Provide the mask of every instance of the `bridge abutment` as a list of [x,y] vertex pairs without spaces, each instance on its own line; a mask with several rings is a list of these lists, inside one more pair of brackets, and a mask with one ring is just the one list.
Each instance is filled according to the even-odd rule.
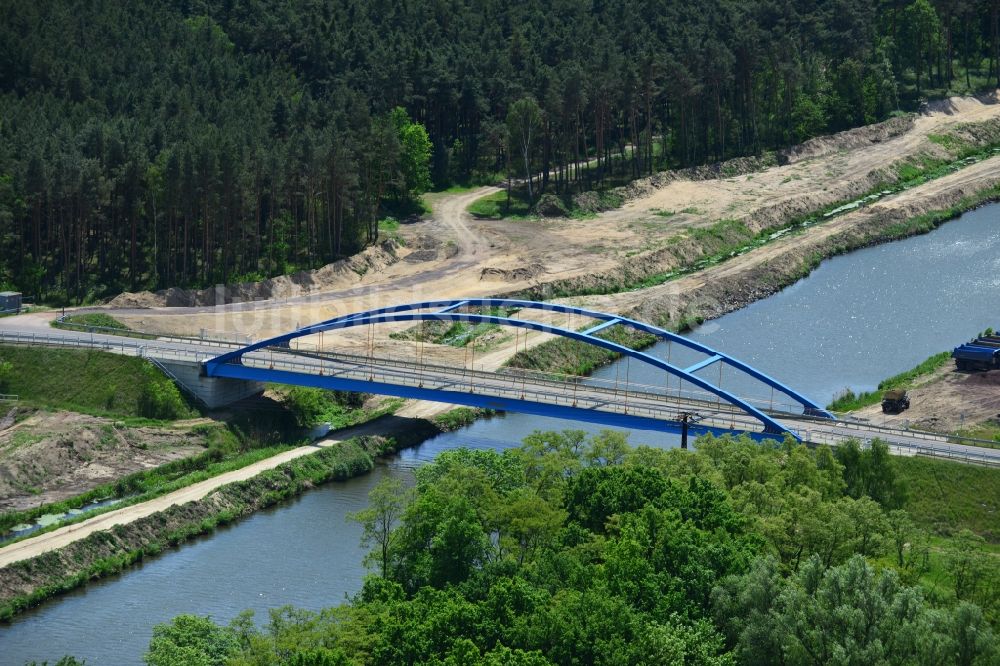
[[216,409],[263,392],[267,386],[264,382],[236,379],[207,377],[202,374],[202,363],[171,360],[160,360],[155,363],[187,391],[210,409]]

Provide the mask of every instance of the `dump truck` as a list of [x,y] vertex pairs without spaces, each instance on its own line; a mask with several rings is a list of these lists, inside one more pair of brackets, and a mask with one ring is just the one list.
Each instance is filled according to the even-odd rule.
[[905,390],[899,389],[887,390],[883,395],[883,399],[881,404],[883,413],[890,414],[897,414],[910,407],[910,400]]
[[958,370],[969,371],[986,371],[1000,368],[1000,338],[991,335],[989,336],[981,336],[955,348],[952,353]]

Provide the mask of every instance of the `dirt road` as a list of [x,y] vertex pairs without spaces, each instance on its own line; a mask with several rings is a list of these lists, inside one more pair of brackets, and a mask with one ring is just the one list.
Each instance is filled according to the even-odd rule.
[[[661,188],[646,188],[623,208],[590,219],[474,220],[464,211],[470,202],[499,188],[487,187],[452,195],[432,195],[433,214],[429,218],[400,226],[399,234],[404,243],[395,262],[358,274],[341,274],[325,288],[319,280],[312,293],[255,302],[213,307],[122,310],[115,315],[144,330],[178,333],[197,331],[243,332],[259,337],[338,314],[399,302],[503,293],[554,281],[587,276],[655,259],[655,254],[689,229],[707,226],[724,219],[738,219],[754,230],[860,195],[884,180],[901,160],[948,154],[935,137],[952,131],[972,138],[1000,133],[1000,107],[993,98],[956,98],[933,104],[923,115],[810,141],[790,152],[789,163],[739,177],[701,180],[673,180]],[[896,195],[893,205],[920,208],[944,188],[966,188],[989,177],[982,169],[971,168]],[[830,233],[824,224],[809,233]]]
[[929,375],[918,379],[908,392],[911,402],[910,408],[898,414],[883,414],[879,403],[859,410],[852,415],[873,423],[951,433],[986,421],[1000,422],[1000,370],[985,372],[959,372],[950,360],[944,367]]
[[[346,440],[360,435],[387,434],[385,427],[376,422],[332,433],[330,437],[306,446],[297,447],[245,467],[205,480],[143,503],[111,511],[80,522],[9,545],[0,547],[0,569],[14,562],[37,556],[45,552],[60,548],[95,532],[126,524],[166,509],[171,506],[183,504],[201,499],[219,487],[234,482],[246,480],[289,461],[314,452],[321,448],[335,446]],[[413,417],[435,413],[437,403],[424,403],[396,413],[400,416]]]

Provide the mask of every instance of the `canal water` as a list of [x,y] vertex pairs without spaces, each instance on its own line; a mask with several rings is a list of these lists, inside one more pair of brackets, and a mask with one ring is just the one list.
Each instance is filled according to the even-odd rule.
[[[434,438],[377,467],[372,474],[346,482],[330,484],[107,579],[49,602],[0,627],[0,665],[19,665],[32,659],[53,661],[68,653],[87,660],[88,664],[140,664],[154,625],[182,613],[204,614],[225,623],[245,609],[255,610],[259,621],[265,621],[268,609],[287,604],[312,610],[338,604],[360,589],[365,572],[358,525],[347,520],[347,514],[365,507],[368,490],[387,474],[409,478],[414,469],[444,450],[460,446],[500,449],[511,447],[534,430],[574,428],[597,432],[594,425],[512,414],[478,422],[466,428]],[[701,342],[735,356],[776,377],[824,405],[844,387],[870,391],[885,377],[908,369],[934,353],[947,349],[989,326],[1000,327],[1000,206],[977,209],[929,234],[860,251],[824,262],[811,276],[769,298],[701,326],[689,335]],[[630,441],[666,447],[678,445],[675,436],[636,431]],[[768,399],[768,391],[723,376],[723,388]],[[654,384],[661,380],[632,362],[629,379]],[[614,365],[601,369],[596,376],[613,379],[624,368]],[[678,363],[684,358],[675,346],[669,352]],[[665,357],[668,351],[660,345],[652,351]],[[709,368],[705,378],[717,379]]]

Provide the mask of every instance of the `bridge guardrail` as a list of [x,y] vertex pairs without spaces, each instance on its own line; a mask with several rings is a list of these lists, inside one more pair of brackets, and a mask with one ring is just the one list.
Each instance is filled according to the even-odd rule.
[[[967,445],[945,446],[937,446],[919,441],[900,441],[898,432],[896,436],[885,436],[874,438],[858,438],[863,447],[869,447],[874,439],[882,441],[898,454],[909,455],[922,455],[930,457],[950,459],[990,466],[1000,466],[1000,451],[994,454],[988,453],[991,449],[978,449]],[[803,430],[806,440],[819,444],[837,445],[843,443],[844,438],[833,433],[813,430]]]
[[[902,431],[880,426],[867,431],[876,430],[882,434],[882,439],[895,449],[912,453],[978,462],[984,464],[997,464],[999,460],[989,454],[943,446],[933,446],[930,442],[938,442],[943,445],[949,444],[947,436],[919,431]],[[840,444],[847,436],[843,434],[811,428],[802,423],[802,427],[797,434],[807,434],[806,438],[819,443]],[[629,397],[638,401],[629,405],[628,414],[654,414],[662,419],[663,414],[637,403],[641,399],[664,400],[664,395],[629,391]],[[267,368],[270,362],[287,367],[293,371],[297,370],[315,373],[317,365],[284,359],[266,359],[259,357],[252,363]],[[462,371],[434,365],[433,369],[447,370],[456,377],[453,383],[465,383],[475,378],[487,378],[496,381],[500,374],[468,370]],[[530,389],[530,395],[547,397],[551,401],[554,397],[557,404],[571,404],[572,398],[565,386],[550,380],[539,380],[560,390],[558,394]],[[830,430],[845,428],[863,435],[865,424],[847,421],[832,421],[815,418],[803,419]],[[369,376],[385,378],[384,372],[371,369],[379,365],[379,359],[355,356],[353,360],[359,371],[368,370]],[[422,366],[411,362],[393,361],[392,365],[396,367],[402,366],[417,369],[432,369],[429,365]],[[331,364],[330,370],[346,360],[339,355],[323,358]],[[913,433],[913,439],[926,439],[927,445],[914,442],[898,441],[900,436],[908,437]],[[519,376],[507,375],[512,381],[513,397],[517,397]],[[733,415],[725,414],[712,419],[713,423],[721,423],[731,419]],[[600,387],[580,385],[583,389],[596,390]],[[870,443],[870,439],[860,436],[861,440]],[[593,401],[587,400],[587,404],[594,405]],[[398,380],[398,375],[394,373],[393,378]],[[256,352],[263,355],[269,352]],[[625,400],[622,394],[618,399]]]
[[[362,359],[371,363],[390,362],[396,365],[439,367],[432,364],[420,363],[404,358],[373,358],[336,348],[325,347],[321,348],[317,345],[312,345],[296,340],[293,349],[282,348],[274,349],[275,352],[288,353],[295,355],[322,355],[328,358],[338,357],[352,359]],[[586,376],[570,375],[552,372],[545,372],[519,368],[502,368],[493,374],[504,374],[515,375],[541,382],[555,382],[561,384],[572,382],[589,385],[603,384],[609,386],[614,384],[614,380]],[[618,390],[631,393],[637,389],[647,389],[652,393],[685,396],[710,402],[719,402],[719,398],[715,394],[700,390],[673,388],[669,384],[657,385],[620,381]],[[742,399],[769,414],[779,415],[786,414],[802,414],[800,405],[759,397],[751,397],[740,395]],[[727,405],[722,403],[723,409]],[[671,375],[671,380],[676,379]]]
[[90,340],[37,333],[25,333],[0,331],[0,341],[16,344],[41,345],[64,347],[96,349],[110,351],[132,352],[126,355],[145,357],[151,349],[164,356],[176,360],[202,362],[214,357],[214,354],[180,350],[180,349],[151,344],[147,341],[140,341],[136,339],[123,337],[113,342],[105,339],[95,339],[92,333]]
[[52,321],[59,324],[58,328],[88,333],[96,333],[121,337],[126,337],[142,339],[168,341],[180,341],[186,343],[209,346],[214,346],[231,349],[240,347],[252,342],[252,336],[244,336],[241,340],[218,338],[203,335],[199,337],[149,333],[132,329],[97,326],[76,323],[67,320],[71,315],[63,315]]
[[997,448],[997,442],[982,439],[959,436],[907,428],[895,428],[891,426],[850,418],[833,421],[807,416],[791,414],[787,416],[801,422],[807,422],[871,432],[876,431],[886,433],[890,436],[903,432],[914,438],[947,443],[954,443],[972,446],[986,445],[986,448]]
[[[491,397],[530,400],[537,402],[588,409],[606,408],[600,411],[659,419],[663,419],[665,415],[676,416],[677,408],[671,411],[668,406],[621,402],[613,395],[606,395],[604,400],[590,395],[578,395],[565,391],[555,392],[530,385],[520,386],[517,381],[497,383],[498,375],[492,375],[493,381],[490,385],[481,385],[471,389],[475,393],[485,392]],[[470,390],[469,377],[458,372],[444,378],[427,375],[423,377],[390,372],[370,366],[358,365],[354,368],[326,369],[326,375],[381,382],[399,385],[420,386],[442,390]],[[271,369],[305,370],[314,375],[319,368],[315,365],[281,359],[266,359],[249,355],[244,360],[243,366]],[[740,413],[734,413],[723,417],[711,417],[701,422],[707,425],[711,424],[721,428],[729,428],[732,424],[732,417],[743,417],[746,431],[759,423]]]
[[[493,382],[501,378],[509,380],[513,385],[521,384],[525,378],[512,373],[498,373],[468,369],[463,370],[434,364],[419,364],[403,360],[370,359],[366,357],[337,354],[337,356],[306,356],[313,359],[322,360],[335,366],[346,362],[353,363],[358,367],[385,367],[397,370],[402,367],[411,369],[419,374],[438,372],[450,375],[460,375],[462,383],[468,383],[477,378],[485,382]],[[675,405],[677,400],[702,400],[700,407],[704,408],[707,401],[699,398],[695,392],[652,393],[635,390],[636,384],[622,385],[616,388],[611,386],[610,382],[604,387],[591,384],[568,382],[558,382],[546,377],[532,380],[536,384],[547,386],[557,391],[574,393],[566,387],[572,386],[580,391],[592,391],[599,390],[610,394],[612,399],[626,402],[642,400],[670,405]],[[314,364],[285,360],[279,356],[278,363],[312,372],[318,367]],[[728,416],[744,414],[726,403],[720,404],[712,400],[714,411],[724,413]],[[243,358],[262,358],[258,354],[271,353],[260,350]],[[273,353],[265,362],[270,363],[273,359]],[[288,356],[287,351],[283,350],[282,356]]]
[[[962,444],[949,446],[948,436],[920,431],[900,430],[852,421],[833,421],[800,417],[798,434],[818,443],[841,443],[846,436],[830,430],[843,429],[858,432],[878,432],[884,436],[878,437],[897,450],[913,454],[947,458],[992,465],[1000,464],[1000,453],[994,455],[972,450]],[[215,354],[160,345],[156,341],[116,336],[115,341],[106,336],[99,339],[91,332],[90,339],[37,333],[0,332],[0,340],[13,343],[99,349],[137,356],[200,362],[213,358]],[[521,377],[511,374],[506,377],[511,383],[504,393],[513,397],[528,393],[540,400],[556,400],[556,404],[571,405],[579,400],[567,386],[551,380],[532,380],[543,383],[541,387],[516,386]],[[628,413],[662,418],[669,405],[661,404],[666,396],[630,390],[629,395]],[[485,371],[447,369],[453,374],[452,385],[487,378],[494,382],[505,375]],[[267,367],[274,362],[273,352],[262,351],[246,355],[256,366]],[[293,361],[287,358],[278,359],[281,365],[315,374],[317,365]],[[741,413],[720,413],[707,421],[727,427],[726,422],[735,424]],[[612,390],[610,400],[599,401],[587,400],[597,408],[624,401],[624,395],[616,396]],[[354,357],[365,364],[355,363],[359,368],[371,370],[379,359]],[[576,382],[576,389],[608,393],[608,389]],[[389,378],[387,361],[377,373],[384,379]],[[411,363],[407,367],[426,371],[430,366]],[[394,366],[406,366],[405,361],[391,361]],[[900,437],[925,441],[900,441]],[[398,379],[399,373],[394,371],[391,378]],[[193,340],[183,340],[183,344],[191,344]],[[945,446],[934,446],[931,442],[937,442]],[[659,404],[650,405],[645,401],[652,401]],[[871,438],[859,437],[869,442]],[[264,358],[270,353],[272,358]]]
[[[470,375],[492,377],[500,375],[515,377],[519,381],[528,380],[562,388],[569,384],[577,384],[582,388],[590,388],[600,386],[617,390],[621,395],[644,393],[650,396],[673,398],[684,398],[716,403],[718,411],[743,412],[726,403],[719,400],[717,395],[703,391],[686,389],[675,389],[665,385],[653,385],[634,382],[618,382],[616,387],[613,380],[511,368],[503,368],[498,372],[476,370],[467,368],[464,372]],[[455,369],[431,363],[419,363],[403,358],[374,358],[341,351],[314,351],[310,354],[300,350],[274,349],[259,350],[255,353],[279,353],[304,356],[317,359],[321,357],[330,362],[349,360],[370,365],[388,365],[410,367],[416,369],[438,369],[451,371]],[[772,405],[794,407],[790,404],[740,397],[774,415],[795,415],[790,411],[770,409]]]

